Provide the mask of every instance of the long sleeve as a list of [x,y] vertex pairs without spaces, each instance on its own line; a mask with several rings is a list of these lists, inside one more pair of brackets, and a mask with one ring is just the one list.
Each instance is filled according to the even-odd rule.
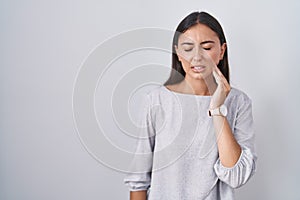
[[130,191],[135,191],[146,190],[150,187],[151,179],[151,175],[153,156],[154,147],[155,139],[155,130],[152,122],[151,111],[151,103],[149,95],[145,95],[140,112],[140,121],[139,125],[142,126],[138,128],[139,132],[139,138],[137,138],[137,144],[134,156],[130,166],[129,171],[125,177],[124,180],[125,185],[127,185]]
[[234,136],[241,147],[242,151],[240,156],[238,160],[234,166],[230,168],[223,166],[219,158],[214,166],[215,173],[216,173],[220,180],[224,182],[233,188],[237,188],[241,186],[246,183],[255,172],[256,170],[256,163],[257,157],[255,152],[254,141],[254,132],[252,110],[252,101],[245,95],[243,95],[239,104],[239,108],[236,115],[236,119],[234,124],[233,131]]

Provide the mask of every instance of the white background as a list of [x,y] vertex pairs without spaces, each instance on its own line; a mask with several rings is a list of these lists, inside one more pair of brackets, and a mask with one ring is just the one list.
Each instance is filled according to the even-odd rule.
[[300,199],[298,188],[300,176],[299,141],[299,104],[300,100],[299,89],[300,84],[299,73],[299,53],[300,17],[298,13],[300,6],[299,1],[240,1],[170,1],[90,1],[11,1],[0,1],[0,23],[1,27],[0,38],[0,116],[0,199],[7,200],[47,200],[86,199],[90,200],[103,199],[128,199],[128,190],[123,184],[124,174],[103,166],[88,154],[82,145],[76,132],[72,116],[72,92],[76,75],[83,61],[97,45],[113,35],[132,29],[144,27],[156,27],[173,30],[182,19],[192,11],[203,10],[210,12],[221,22],[228,40],[232,85],[245,91],[253,100],[253,108],[256,125],[256,136],[258,156],[258,172],[245,186],[237,190],[237,199]]

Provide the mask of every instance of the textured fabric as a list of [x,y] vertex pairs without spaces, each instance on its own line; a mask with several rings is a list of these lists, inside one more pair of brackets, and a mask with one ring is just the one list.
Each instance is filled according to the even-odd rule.
[[144,101],[141,118],[141,122],[144,126],[140,130],[140,138],[137,143],[136,154],[130,167],[131,171],[124,179],[124,183],[128,186],[130,191],[148,190],[148,200],[200,200],[204,199],[209,200],[230,200],[234,199],[234,188],[237,188],[246,183],[256,170],[256,162],[257,158],[254,146],[254,135],[251,99],[244,93],[236,88],[232,88],[224,104],[228,107],[228,112],[227,119],[232,129],[234,136],[242,148],[242,152],[236,164],[230,168],[223,166],[219,160],[217,144],[218,135],[214,131],[212,119],[208,115],[208,110],[211,96],[204,96],[178,93],[172,91],[161,85],[147,93]]

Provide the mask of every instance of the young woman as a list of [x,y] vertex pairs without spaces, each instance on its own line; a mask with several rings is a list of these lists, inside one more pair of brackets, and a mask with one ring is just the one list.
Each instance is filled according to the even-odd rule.
[[130,188],[130,200],[193,200],[197,199],[215,200],[224,199],[229,200],[234,199],[234,189],[246,183],[256,170],[256,162],[257,158],[254,147],[254,135],[251,99],[243,92],[229,85],[229,67],[226,40],[221,26],[217,20],[206,12],[193,12],[182,20],[178,26],[174,35],[173,42],[172,69],[169,79],[162,85],[148,92],[145,98],[145,111],[142,119],[146,126],[141,132],[143,136],[139,140],[135,158],[132,164],[132,173],[128,173],[123,182]]

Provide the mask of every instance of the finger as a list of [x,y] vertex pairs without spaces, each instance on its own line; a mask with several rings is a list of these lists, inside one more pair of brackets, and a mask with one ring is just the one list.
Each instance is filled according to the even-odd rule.
[[230,86],[227,80],[218,67],[216,67],[216,70],[218,74],[219,75],[221,80],[224,84],[227,89],[230,89]]
[[215,71],[213,71],[213,75],[218,85],[221,83],[220,78],[217,72]]
[[219,75],[220,77],[225,78],[223,74],[217,66],[216,67],[216,71]]
[[215,71],[213,71],[213,74],[215,78],[218,85],[219,90],[220,88],[224,88],[221,90],[224,91],[226,96],[226,98],[228,94],[231,89],[231,88],[224,76],[222,77],[221,78],[220,74]]
[[216,70],[212,71],[214,72],[215,76],[219,81],[223,83],[227,82],[227,81],[220,71]]

